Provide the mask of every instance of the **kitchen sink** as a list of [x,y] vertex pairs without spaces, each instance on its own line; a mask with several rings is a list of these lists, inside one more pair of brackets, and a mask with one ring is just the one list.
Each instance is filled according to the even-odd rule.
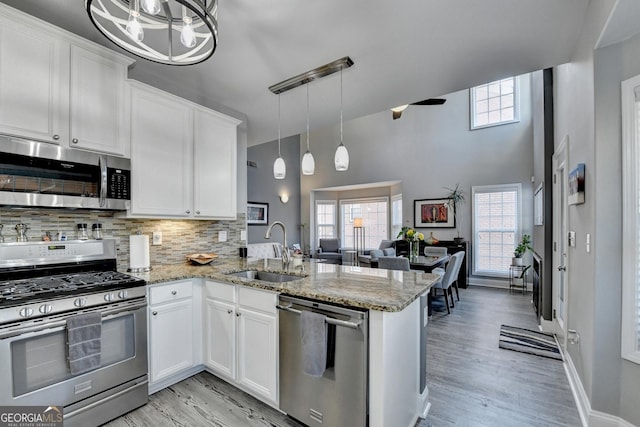
[[258,280],[270,282],[279,283],[293,281],[302,279],[305,277],[300,276],[282,273],[269,272],[263,271],[248,270],[239,271],[237,272],[229,273],[226,275],[232,276],[254,280]]

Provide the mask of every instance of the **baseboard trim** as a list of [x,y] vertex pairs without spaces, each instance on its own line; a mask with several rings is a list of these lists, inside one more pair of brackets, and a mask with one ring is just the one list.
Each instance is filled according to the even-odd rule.
[[583,427],[634,427],[634,425],[619,417],[592,409],[589,399],[585,390],[569,353],[562,349],[564,357],[564,367],[579,413]]

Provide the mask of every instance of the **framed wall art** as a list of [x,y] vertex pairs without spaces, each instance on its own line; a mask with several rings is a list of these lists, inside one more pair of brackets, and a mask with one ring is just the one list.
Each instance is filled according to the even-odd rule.
[[414,200],[414,228],[455,228],[455,206],[452,198],[441,198],[439,199],[428,199]]
[[575,205],[585,203],[585,163],[579,163],[576,168],[572,170],[569,174],[569,184],[568,205]]
[[268,203],[252,202],[247,202],[247,225],[268,225],[268,215],[269,205]]

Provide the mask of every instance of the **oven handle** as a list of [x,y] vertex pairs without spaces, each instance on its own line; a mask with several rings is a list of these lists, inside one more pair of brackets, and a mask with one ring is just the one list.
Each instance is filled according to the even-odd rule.
[[99,203],[99,207],[105,207],[106,203],[107,192],[108,178],[108,171],[107,169],[106,158],[100,154],[99,158],[100,178]]
[[145,297],[144,302],[132,301],[127,305],[122,305],[119,303],[117,307],[101,311],[99,306],[92,310],[75,311],[59,317],[55,321],[39,323],[35,325],[11,329],[3,333],[0,330],[0,340],[11,338],[24,335],[37,333],[45,331],[52,332],[65,329],[66,325],[66,319],[74,316],[80,313],[84,313],[98,311],[102,312],[102,319],[107,320],[131,314],[147,306]]

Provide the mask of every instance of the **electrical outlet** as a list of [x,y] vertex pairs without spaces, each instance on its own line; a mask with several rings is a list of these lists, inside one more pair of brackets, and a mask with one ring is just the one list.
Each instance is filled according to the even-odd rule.
[[156,231],[152,232],[152,245],[162,245],[162,232],[160,231]]
[[218,234],[218,242],[226,242],[227,240],[227,231],[219,231]]

